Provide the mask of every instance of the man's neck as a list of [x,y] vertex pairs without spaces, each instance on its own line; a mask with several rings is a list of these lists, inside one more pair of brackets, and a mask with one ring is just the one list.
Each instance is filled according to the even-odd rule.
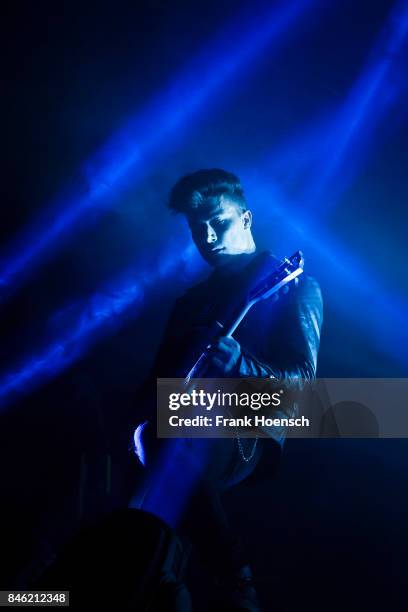
[[213,276],[217,277],[228,276],[235,274],[242,270],[253,258],[257,254],[256,247],[252,252],[231,256],[224,264],[219,266],[214,269]]

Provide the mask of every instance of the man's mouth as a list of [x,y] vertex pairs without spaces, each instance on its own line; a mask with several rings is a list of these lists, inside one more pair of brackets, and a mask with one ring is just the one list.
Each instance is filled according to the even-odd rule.
[[211,255],[212,254],[215,254],[220,253],[220,252],[225,250],[225,247],[216,247],[218,248],[214,248],[210,250]]

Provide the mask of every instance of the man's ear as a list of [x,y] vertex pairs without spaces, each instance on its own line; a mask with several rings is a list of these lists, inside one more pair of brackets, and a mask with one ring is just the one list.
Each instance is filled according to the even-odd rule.
[[243,214],[242,217],[243,221],[244,229],[250,229],[252,225],[252,214],[250,210],[246,210]]

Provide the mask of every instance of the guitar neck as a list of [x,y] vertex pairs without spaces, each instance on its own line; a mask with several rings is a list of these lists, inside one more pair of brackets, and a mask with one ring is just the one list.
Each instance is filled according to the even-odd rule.
[[[254,305],[261,300],[269,298],[276,293],[283,287],[296,279],[303,271],[304,260],[301,252],[299,251],[290,258],[284,260],[278,268],[267,274],[252,289],[247,297],[235,310],[228,320],[223,323],[216,321],[215,324],[216,331],[213,341],[207,345],[200,355],[198,359],[188,373],[185,379],[186,386],[193,377],[203,376],[207,368],[208,362],[207,357],[212,344],[215,340],[221,336],[231,337]],[[266,260],[264,254],[262,254],[263,258],[262,264],[265,265]]]

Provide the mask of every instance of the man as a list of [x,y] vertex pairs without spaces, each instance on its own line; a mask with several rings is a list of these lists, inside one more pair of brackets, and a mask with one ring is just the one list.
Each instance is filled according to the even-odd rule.
[[[171,191],[169,205],[171,211],[185,215],[195,244],[201,255],[214,270],[208,279],[192,288],[177,301],[170,317],[152,374],[153,379],[157,377],[184,377],[195,361],[196,350],[208,336],[208,331],[228,308],[242,283],[246,281],[257,252],[252,232],[252,214],[248,208],[240,181],[235,175],[219,169],[197,171],[180,179]],[[258,303],[247,315],[232,338],[220,336],[212,345],[208,375],[214,377],[268,377],[287,383],[293,380],[315,378],[322,319],[322,300],[319,285],[312,278],[302,275],[301,280],[276,302],[270,299]],[[193,544],[197,544],[223,589],[224,609],[257,610],[256,595],[251,582],[251,574],[245,554],[231,531],[220,501],[219,490],[243,480],[257,468],[255,473],[276,462],[283,442],[282,431],[271,429],[271,440],[245,439],[237,438],[213,441],[209,447],[210,456],[203,478],[192,494],[181,521],[192,536]],[[145,437],[143,452],[154,446],[154,427]],[[193,456],[201,446],[194,440],[189,451]],[[173,485],[170,477],[169,494],[170,498]]]

